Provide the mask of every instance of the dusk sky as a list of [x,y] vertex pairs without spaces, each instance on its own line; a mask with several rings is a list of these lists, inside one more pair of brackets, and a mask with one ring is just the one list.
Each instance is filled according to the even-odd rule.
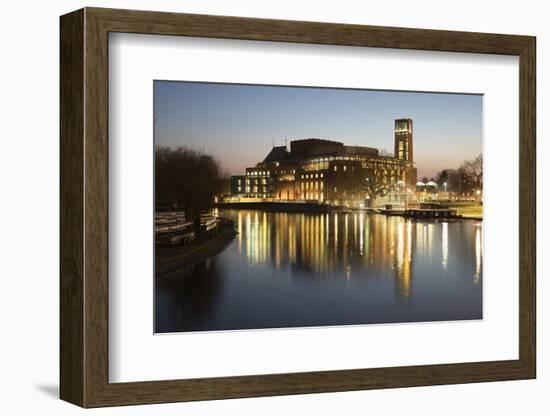
[[155,112],[155,145],[187,146],[215,156],[221,163],[224,170],[233,175],[244,173],[244,169],[262,161],[274,145],[284,145],[286,141],[315,137],[340,141],[348,145],[368,146],[393,152],[394,140],[393,128],[395,118],[413,118],[414,157],[418,171],[418,178],[435,176],[437,172],[445,168],[457,168],[465,159],[472,159],[482,152],[482,95],[476,95],[315,88],[154,81]]

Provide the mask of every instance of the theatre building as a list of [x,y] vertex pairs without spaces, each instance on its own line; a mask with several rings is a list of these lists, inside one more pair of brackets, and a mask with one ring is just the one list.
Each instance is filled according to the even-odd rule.
[[351,206],[364,203],[371,199],[391,199],[392,195],[399,195],[413,190],[416,183],[416,170],[413,159],[412,120],[408,119],[395,120],[395,157],[381,156],[376,148],[361,146],[349,146],[337,141],[314,138],[291,141],[289,150],[286,146],[274,146],[264,159],[252,167],[246,168],[245,174],[231,177],[231,192],[233,200],[246,201],[298,201]]

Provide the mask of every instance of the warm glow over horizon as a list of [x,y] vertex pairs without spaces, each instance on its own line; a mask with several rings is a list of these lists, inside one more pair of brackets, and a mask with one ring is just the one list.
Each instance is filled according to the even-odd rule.
[[340,141],[347,145],[370,146],[393,154],[394,140],[394,119],[411,118],[414,122],[414,159],[419,179],[425,176],[432,179],[441,169],[456,168],[465,160],[474,158],[482,152],[482,95],[319,88],[183,82],[155,81],[155,144],[174,147],[187,146],[212,155],[220,161],[224,169],[231,175],[242,174],[246,167],[253,166],[267,155],[274,145],[283,145],[291,141],[313,137]]

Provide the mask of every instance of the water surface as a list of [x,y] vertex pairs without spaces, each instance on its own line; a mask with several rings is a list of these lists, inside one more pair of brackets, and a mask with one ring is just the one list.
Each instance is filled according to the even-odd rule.
[[407,322],[482,319],[482,222],[470,220],[458,220],[445,222],[423,221],[365,213],[329,214],[275,213],[246,210],[225,210],[218,214],[234,219],[239,234],[223,252],[202,262],[178,271],[157,281],[155,291],[155,332],[223,330]]

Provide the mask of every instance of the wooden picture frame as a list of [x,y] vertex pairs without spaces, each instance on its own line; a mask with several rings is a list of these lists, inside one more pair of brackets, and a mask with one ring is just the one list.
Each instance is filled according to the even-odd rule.
[[[342,391],[536,378],[535,292],[536,238],[536,159],[535,143],[536,113],[535,65],[536,41],[534,37],[524,36],[306,22],[92,8],[86,8],[62,16],[60,22],[61,37],[60,42],[61,89],[60,94],[61,171],[60,362],[60,395],[62,399],[83,407],[92,407]],[[509,55],[518,56],[520,69],[519,114],[520,126],[519,237],[519,360],[514,360],[297,373],[122,383],[109,383],[108,374],[108,104],[108,36],[110,32],[305,43]]]

